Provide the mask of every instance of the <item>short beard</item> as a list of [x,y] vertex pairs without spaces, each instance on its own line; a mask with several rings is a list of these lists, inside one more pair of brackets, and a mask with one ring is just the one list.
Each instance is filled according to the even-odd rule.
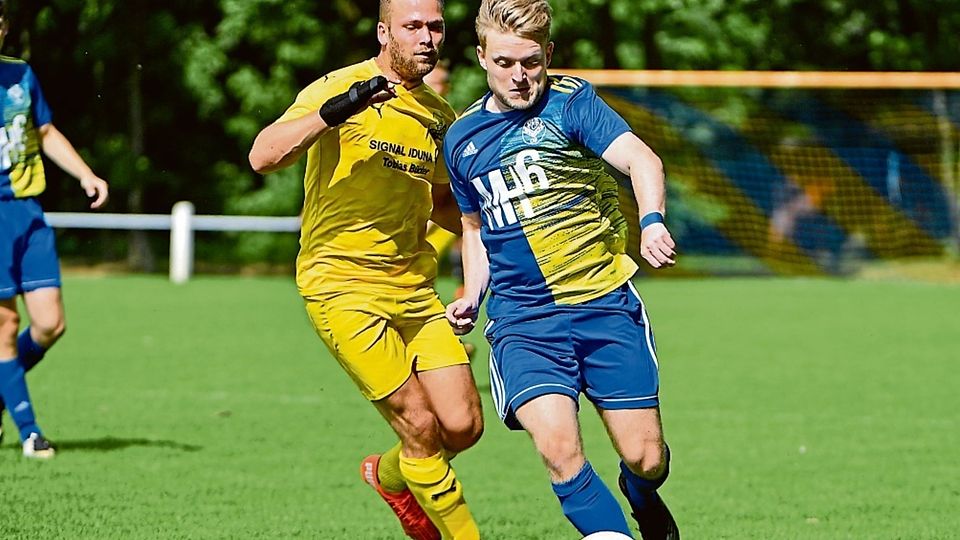
[[394,72],[402,79],[408,81],[420,80],[434,69],[439,59],[439,55],[435,54],[427,64],[418,62],[412,57],[405,56],[405,55],[391,35],[388,41],[388,51],[391,61],[391,66]]
[[536,105],[546,89],[546,85],[544,84],[537,89],[536,94],[531,95],[531,99],[528,101],[520,103],[515,100],[511,100],[507,95],[502,93],[497,90],[493,89],[493,85],[490,85],[491,90],[494,95],[502,105],[512,110],[520,111],[529,109]]

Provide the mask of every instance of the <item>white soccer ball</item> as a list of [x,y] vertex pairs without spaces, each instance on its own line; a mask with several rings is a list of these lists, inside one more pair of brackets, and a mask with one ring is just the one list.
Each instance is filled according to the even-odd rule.
[[593,533],[583,537],[583,540],[632,540],[630,536],[625,535],[619,532],[611,531],[601,531],[599,532]]

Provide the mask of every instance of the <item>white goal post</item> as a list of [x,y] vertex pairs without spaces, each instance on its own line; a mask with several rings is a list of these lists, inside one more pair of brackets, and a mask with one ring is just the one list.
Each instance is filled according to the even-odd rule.
[[182,201],[174,205],[171,214],[125,214],[65,212],[45,212],[47,222],[55,228],[142,230],[170,230],[170,262],[169,275],[171,281],[178,284],[188,281],[193,271],[194,249],[194,231],[298,232],[300,228],[300,217],[290,217],[206,215],[196,215],[193,203]]

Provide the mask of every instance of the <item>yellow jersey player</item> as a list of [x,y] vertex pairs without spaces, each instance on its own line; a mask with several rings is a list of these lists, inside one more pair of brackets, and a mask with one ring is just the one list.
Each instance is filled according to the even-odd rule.
[[[261,174],[278,170],[307,155],[301,247],[297,262],[297,283],[314,328],[345,371],[393,428],[401,442],[383,454],[370,456],[361,462],[361,474],[395,512],[408,536],[419,539],[476,539],[480,533],[464,500],[463,489],[447,458],[474,445],[483,430],[480,401],[464,350],[445,320],[443,307],[432,286],[437,272],[436,253],[425,240],[426,225],[436,201],[451,198],[446,172],[440,156],[442,137],[455,116],[450,106],[421,80],[436,65],[444,31],[441,0],[381,0],[377,33],[381,48],[377,57],[333,72],[306,87],[282,116],[258,135],[249,156],[251,166]],[[459,223],[433,216],[442,225],[457,229]]]

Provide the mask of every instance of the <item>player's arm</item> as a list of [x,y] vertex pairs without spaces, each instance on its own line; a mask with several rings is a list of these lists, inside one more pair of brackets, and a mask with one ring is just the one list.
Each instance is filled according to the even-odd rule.
[[248,157],[250,165],[256,172],[264,174],[280,170],[293,164],[327,131],[338,126],[355,114],[363,110],[371,104],[381,102],[394,97],[388,80],[381,75],[368,80],[356,82],[345,92],[327,100],[315,114],[308,114],[296,119],[276,122],[263,129],[256,137]]
[[462,234],[461,215],[454,196],[450,188],[449,184],[432,184],[433,211],[430,220],[437,225],[446,230],[458,236]]
[[39,127],[40,143],[44,154],[67,173],[78,179],[87,196],[94,199],[90,206],[95,209],[99,208],[107,202],[109,191],[107,182],[96,175],[81,157],[68,139],[51,122]]
[[463,214],[461,219],[463,232],[462,252],[464,279],[464,293],[462,298],[456,300],[447,306],[446,315],[456,334],[461,335],[468,333],[472,330],[476,322],[480,304],[486,292],[489,282],[489,263],[486,249],[482,242],[480,233],[482,223],[480,213]]
[[665,185],[662,161],[647,145],[632,132],[625,132],[616,138],[601,155],[604,160],[622,173],[629,176],[637,201],[641,218],[641,239],[640,254],[654,268],[675,265],[675,243],[663,222],[665,211]]

